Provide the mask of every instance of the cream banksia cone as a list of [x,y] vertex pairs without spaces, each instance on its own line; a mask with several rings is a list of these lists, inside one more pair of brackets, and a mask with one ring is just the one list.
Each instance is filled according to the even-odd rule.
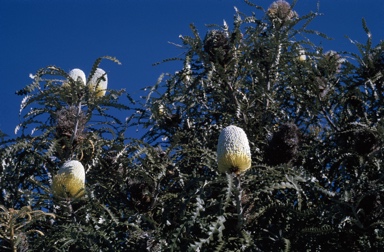
[[219,136],[218,144],[217,149],[217,154],[218,170],[221,172],[234,172],[238,174],[245,171],[251,167],[251,155],[250,148],[246,133],[240,128],[234,125],[230,125],[222,130]]
[[85,173],[83,165],[79,161],[73,160],[65,162],[58,172],[58,173],[53,179],[52,189],[53,193],[56,197],[64,197],[62,198],[69,197],[79,198],[84,196],[85,180]]
[[307,57],[306,56],[305,51],[304,49],[300,49],[299,52],[299,56],[298,54],[297,59],[299,62],[303,62],[306,61]]
[[[76,68],[70,71],[68,75],[75,81],[81,81],[85,86],[86,80],[86,76],[84,72],[80,69]],[[63,86],[67,86],[69,85],[69,81],[68,83],[67,81],[63,83]]]
[[103,69],[99,68],[97,68],[94,74],[88,84],[90,91],[94,91],[96,97],[102,97],[105,95],[108,84],[108,78],[106,73]]

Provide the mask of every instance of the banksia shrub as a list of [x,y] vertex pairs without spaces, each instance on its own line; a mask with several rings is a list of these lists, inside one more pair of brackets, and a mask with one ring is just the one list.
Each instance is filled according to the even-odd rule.
[[219,136],[217,148],[217,156],[218,170],[221,172],[234,172],[238,174],[245,171],[251,167],[251,155],[250,148],[247,136],[243,129],[233,125],[230,125],[222,130]]
[[230,42],[228,37],[225,31],[216,30],[212,30],[207,33],[207,34],[204,40],[204,51],[208,53],[209,57],[209,60],[212,62],[218,63],[223,66],[224,66],[231,60],[230,49]]
[[281,125],[278,131],[274,133],[272,137],[269,141],[265,151],[265,159],[267,164],[272,165],[276,165],[280,164],[287,163],[295,158],[297,154],[300,140],[299,135],[299,129],[295,124],[291,123],[288,123]]
[[59,170],[57,175],[53,178],[52,191],[55,196],[64,198],[68,197],[77,198],[84,196],[85,180],[85,171],[83,165],[79,161],[71,160],[64,163],[63,165]]
[[108,78],[106,73],[103,69],[99,68],[97,68],[94,74],[88,84],[90,91],[94,91],[96,97],[102,97],[105,95],[108,84]]

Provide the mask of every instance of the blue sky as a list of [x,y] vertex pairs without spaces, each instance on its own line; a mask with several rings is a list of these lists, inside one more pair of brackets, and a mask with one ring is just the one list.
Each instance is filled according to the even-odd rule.
[[[54,65],[68,71],[74,68],[81,68],[88,74],[94,61],[101,56],[113,56],[121,60],[122,66],[104,60],[100,66],[108,73],[109,87],[115,89],[125,88],[133,97],[143,93],[139,89],[155,84],[160,74],[164,72],[176,72],[180,65],[169,63],[153,66],[151,65],[163,59],[179,56],[185,51],[172,45],[168,42],[180,43],[179,35],[191,35],[189,24],[194,23],[203,38],[207,29],[204,24],[222,24],[224,18],[231,25],[234,14],[234,6],[246,14],[251,14],[254,10],[260,17],[261,13],[246,4],[241,0],[195,0],[191,1],[181,0],[72,0],[0,0],[0,73],[1,77],[0,82],[0,130],[14,137],[14,128],[19,123],[18,112],[22,97],[15,95],[15,91],[32,82],[28,75],[48,65]],[[319,40],[326,49],[357,51],[344,36],[346,35],[361,42],[366,42],[366,36],[362,28],[361,19],[365,18],[373,35],[374,42],[377,43],[384,38],[384,0],[319,0],[320,12],[324,14],[316,19],[309,27],[323,32],[335,39],[331,41]],[[300,16],[316,10],[318,0],[298,0],[295,10]],[[254,0],[253,2],[266,8],[273,2],[269,0]]]

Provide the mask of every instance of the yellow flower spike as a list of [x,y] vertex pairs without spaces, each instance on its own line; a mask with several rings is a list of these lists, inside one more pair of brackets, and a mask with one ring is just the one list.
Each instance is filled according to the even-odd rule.
[[85,173],[83,165],[78,161],[72,160],[64,163],[58,172],[58,173],[53,179],[52,189],[53,193],[56,197],[62,197],[64,198],[68,196],[70,197],[77,198],[84,196],[85,192],[84,193],[85,183]]
[[165,106],[163,104],[159,104],[157,108],[158,110],[158,114],[161,116],[165,115],[166,111],[165,110]]
[[306,58],[305,50],[301,49],[299,52],[299,56],[297,58],[298,61],[302,62],[306,61],[307,57]]
[[103,69],[99,68],[97,68],[94,74],[88,84],[90,91],[94,91],[96,97],[102,97],[105,95],[108,84],[108,78],[106,73]]
[[218,170],[221,172],[234,172],[238,174],[245,171],[251,167],[251,155],[249,143],[245,132],[240,128],[234,125],[230,125],[222,130],[219,137],[217,148],[217,156]]

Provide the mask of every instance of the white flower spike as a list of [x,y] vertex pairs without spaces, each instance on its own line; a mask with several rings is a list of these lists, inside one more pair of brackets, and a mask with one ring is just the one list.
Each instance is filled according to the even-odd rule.
[[86,82],[86,77],[85,73],[80,69],[77,68],[73,69],[69,72],[69,76],[75,81],[76,81],[80,80],[85,86]]
[[240,128],[234,125],[230,125],[222,130],[219,137],[217,149],[217,156],[218,170],[221,172],[234,172],[238,174],[245,171],[251,167],[251,155],[249,143],[245,132]]
[[299,56],[297,57],[298,61],[302,62],[306,61],[307,57],[306,56],[305,51],[304,49],[300,49],[299,52]]
[[63,165],[59,170],[57,175],[53,179],[52,190],[55,196],[60,197],[64,197],[71,196],[69,197],[79,198],[84,196],[85,180],[85,171],[83,165],[79,161],[71,160],[64,163]]
[[108,84],[108,78],[106,73],[103,69],[99,68],[97,68],[88,85],[91,91],[93,91],[97,94],[94,95],[97,97],[102,97],[105,95]]
[[[68,73],[69,77],[73,79],[75,81],[81,81],[85,86],[86,80],[86,76],[84,72],[80,69],[77,68],[73,69]],[[65,87],[69,87],[69,80],[67,80],[63,82],[63,86]]]

